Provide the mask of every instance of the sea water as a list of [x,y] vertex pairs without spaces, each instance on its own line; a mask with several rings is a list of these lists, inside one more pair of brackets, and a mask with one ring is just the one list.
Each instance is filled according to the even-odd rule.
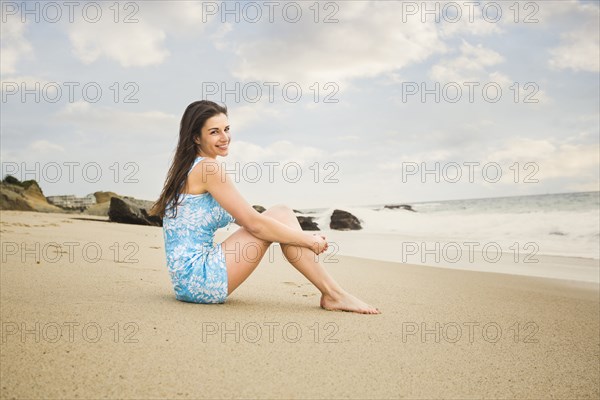
[[[351,206],[339,205],[335,207],[301,210],[305,216],[312,216],[322,232],[327,232],[328,239],[337,241],[339,254],[407,263],[494,272],[501,272],[594,282],[600,281],[600,192],[570,193],[410,203],[415,212],[400,208],[388,209],[382,204]],[[334,209],[346,210],[359,219],[362,229],[355,231],[336,231],[328,227]]]
[[[490,241],[506,243],[535,243],[539,248],[538,254],[582,257],[600,259],[600,192],[583,192],[577,193],[553,194],[509,197],[410,203],[415,212],[400,208],[394,209],[383,208],[386,204],[355,206],[343,206],[327,208],[300,210],[307,216],[313,216],[321,231],[330,231],[329,222],[334,209],[340,209],[351,213],[361,221],[362,231],[366,233],[389,234],[397,234],[418,239]],[[400,202],[392,204],[404,204]]]

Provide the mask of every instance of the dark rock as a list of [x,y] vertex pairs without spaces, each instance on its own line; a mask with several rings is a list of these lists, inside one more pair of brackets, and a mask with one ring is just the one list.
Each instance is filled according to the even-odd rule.
[[149,215],[146,210],[147,209],[142,208],[141,211],[147,220],[151,222],[153,226],[158,226],[162,227],[162,219],[160,216],[156,215]]
[[293,208],[293,212],[296,213],[303,213],[301,211],[294,209]]
[[140,225],[162,226],[162,219],[159,217],[149,216],[145,208],[141,208],[130,200],[117,197],[111,197],[108,213],[109,220],[112,222],[124,223]]
[[253,208],[260,213],[262,213],[267,210],[263,207],[259,205],[253,205]]
[[403,204],[399,204],[401,205],[385,205],[384,208],[391,209],[398,209],[396,208],[404,209],[410,211],[415,212],[417,211],[413,209],[411,205]]
[[302,230],[309,231],[318,231],[320,230],[317,224],[313,221],[313,217],[297,216],[297,218],[301,226]]
[[330,228],[338,230],[358,230],[362,229],[359,219],[350,213],[339,209],[335,209],[331,216]]

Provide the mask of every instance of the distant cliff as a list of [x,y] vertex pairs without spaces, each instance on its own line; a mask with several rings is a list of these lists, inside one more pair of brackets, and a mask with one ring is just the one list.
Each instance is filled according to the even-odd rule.
[[67,213],[78,213],[99,216],[108,216],[108,212],[111,198],[116,197],[126,199],[143,208],[150,209],[153,203],[152,201],[143,200],[139,200],[129,196],[122,196],[110,191],[106,192],[102,191],[95,192],[96,204],[89,206],[82,211],[78,209],[63,208],[50,203],[44,195],[38,183],[34,180],[30,180],[21,182],[17,179],[8,175],[0,183],[0,210],[10,210]]
[[65,212],[60,207],[50,204],[47,200],[38,184],[35,180],[30,180],[21,182],[11,176],[7,176],[0,184],[0,210],[13,210],[28,211],[51,212]]

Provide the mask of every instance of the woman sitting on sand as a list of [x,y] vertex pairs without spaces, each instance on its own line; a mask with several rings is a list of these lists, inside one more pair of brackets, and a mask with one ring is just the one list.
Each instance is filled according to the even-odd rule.
[[[342,289],[312,255],[327,251],[328,245],[325,236],[303,232],[292,209],[283,205],[277,205],[259,213],[241,196],[215,158],[228,156],[228,147],[231,139],[227,108],[210,101],[203,100],[191,103],[184,112],[181,122],[178,145],[161,194],[149,214],[162,216],[167,263],[177,300],[198,303],[224,303],[227,297],[253,272],[272,243],[279,242],[284,255],[293,266],[321,291],[320,306],[327,310],[349,311],[368,314],[379,314],[379,310],[366,304]],[[215,231],[234,221],[241,227],[221,243],[213,245]],[[249,247],[258,251],[258,256],[248,260],[244,257]]]

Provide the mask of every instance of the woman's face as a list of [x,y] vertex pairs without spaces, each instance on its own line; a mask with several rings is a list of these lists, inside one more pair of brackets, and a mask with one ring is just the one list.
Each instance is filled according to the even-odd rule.
[[195,142],[200,145],[199,156],[206,157],[216,158],[218,156],[227,156],[230,139],[228,117],[224,114],[218,114],[206,120],[204,125],[201,130],[201,135],[195,138]]

